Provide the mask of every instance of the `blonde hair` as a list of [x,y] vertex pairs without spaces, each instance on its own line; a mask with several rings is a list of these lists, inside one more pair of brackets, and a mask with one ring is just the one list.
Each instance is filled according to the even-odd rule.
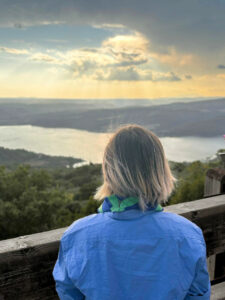
[[155,205],[166,202],[174,187],[174,183],[176,180],[171,173],[169,165],[164,153],[163,147],[158,137],[151,131],[141,126],[134,124],[129,124],[118,129],[109,140],[104,152],[102,167],[104,183],[97,189],[97,191],[94,196],[95,199],[101,200],[106,197],[115,194],[121,197],[138,197],[140,208],[144,211],[146,208],[147,204]]

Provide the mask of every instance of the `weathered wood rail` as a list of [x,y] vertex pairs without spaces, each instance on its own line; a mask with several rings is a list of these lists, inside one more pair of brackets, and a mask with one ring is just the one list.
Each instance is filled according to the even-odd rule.
[[[52,275],[53,266],[57,258],[59,243],[60,238],[66,228],[54,230],[7,240],[0,241],[0,300],[36,300],[40,299],[45,300],[54,299],[58,299],[55,291],[55,287]],[[207,246],[207,260],[212,286],[212,291],[211,300],[221,300],[225,299],[225,195],[220,195],[212,197],[165,207],[165,211],[176,213],[185,217],[198,225],[202,229]],[[216,268],[213,263],[210,259],[215,254],[217,254]]]

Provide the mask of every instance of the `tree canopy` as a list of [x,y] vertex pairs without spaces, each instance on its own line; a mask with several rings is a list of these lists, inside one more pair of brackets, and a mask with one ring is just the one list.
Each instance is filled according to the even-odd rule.
[[[102,181],[101,166],[98,164],[91,164],[73,169],[62,168],[57,170],[49,169],[39,169],[23,164],[12,170],[4,166],[0,166],[0,239],[5,239],[67,226],[77,219],[96,212],[100,202],[93,200],[93,194]],[[206,162],[196,161],[189,163],[170,162],[171,171],[177,179],[176,187],[169,199],[166,205],[195,200],[203,197],[205,174],[207,169],[221,165],[217,152],[216,159],[205,161]]]

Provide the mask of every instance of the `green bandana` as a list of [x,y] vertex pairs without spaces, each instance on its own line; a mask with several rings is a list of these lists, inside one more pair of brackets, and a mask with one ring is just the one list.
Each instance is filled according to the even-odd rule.
[[[139,202],[138,198],[134,197],[132,197],[122,198],[116,195],[112,195],[110,196],[105,198],[102,204],[98,209],[98,212],[101,213],[109,211],[114,212],[121,212],[126,210],[135,209],[140,209],[138,202]],[[153,210],[157,212],[163,210],[162,206],[159,203],[157,206],[153,206],[149,204],[147,206],[147,210]]]

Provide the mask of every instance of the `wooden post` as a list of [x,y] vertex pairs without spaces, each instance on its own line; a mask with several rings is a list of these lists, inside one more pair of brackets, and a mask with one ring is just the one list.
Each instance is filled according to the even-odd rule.
[[[209,169],[206,174],[204,189],[204,196],[207,197],[220,194],[225,194],[225,153],[219,153],[222,163],[221,168],[219,168]],[[211,280],[214,280],[215,278],[216,265],[217,259],[219,254],[214,254],[210,256],[207,259],[208,268]]]
[[225,169],[219,168],[215,168],[213,169],[209,169],[206,174],[204,189],[204,197],[207,197],[221,194],[225,194]]
[[210,278],[211,281],[214,280],[215,276],[215,269],[216,255],[212,255],[208,257],[207,260],[207,265]]

